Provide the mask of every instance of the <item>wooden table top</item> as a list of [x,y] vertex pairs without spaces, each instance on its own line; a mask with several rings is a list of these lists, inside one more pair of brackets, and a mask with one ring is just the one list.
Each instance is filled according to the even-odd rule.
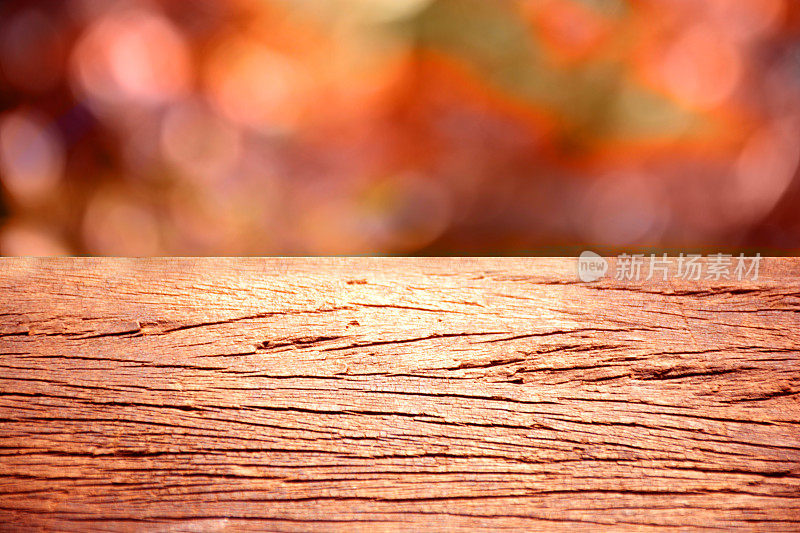
[[593,284],[578,281],[574,259],[71,259],[0,259],[0,525],[3,531],[424,531],[725,529],[798,531],[800,519],[800,260],[764,259],[758,280],[682,280],[627,282],[607,277]]

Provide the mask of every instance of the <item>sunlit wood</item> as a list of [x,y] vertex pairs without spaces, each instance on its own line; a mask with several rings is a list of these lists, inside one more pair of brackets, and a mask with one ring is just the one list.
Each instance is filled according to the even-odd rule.
[[800,326],[800,261],[765,259],[757,281],[577,282],[574,259],[219,259],[185,260],[14,259],[0,261],[0,521],[3,530],[154,531],[552,530],[729,529],[792,531],[800,526]]

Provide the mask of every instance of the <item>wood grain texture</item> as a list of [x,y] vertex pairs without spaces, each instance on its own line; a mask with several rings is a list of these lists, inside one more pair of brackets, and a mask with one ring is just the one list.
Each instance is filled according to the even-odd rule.
[[577,283],[574,260],[538,259],[52,259],[0,260],[0,523],[3,531],[423,531],[724,529],[798,531],[800,519],[800,260],[765,260],[759,280],[743,282]]

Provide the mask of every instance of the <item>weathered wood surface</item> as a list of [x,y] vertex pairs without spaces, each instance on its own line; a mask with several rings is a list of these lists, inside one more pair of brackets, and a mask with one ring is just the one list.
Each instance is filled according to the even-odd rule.
[[642,530],[660,528],[792,531],[800,528],[800,261],[766,260],[758,282],[578,283],[573,260],[519,259],[207,259],[201,260],[5,259],[0,268],[0,529],[73,531],[408,530]]

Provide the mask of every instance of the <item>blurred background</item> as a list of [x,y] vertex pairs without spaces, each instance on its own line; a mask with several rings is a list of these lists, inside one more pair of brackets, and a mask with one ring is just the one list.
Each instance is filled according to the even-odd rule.
[[794,0],[213,0],[5,0],[0,6],[0,251],[7,255],[89,254],[94,255],[573,254],[587,247],[610,254],[620,250],[757,250],[775,254],[800,252],[800,4]]

